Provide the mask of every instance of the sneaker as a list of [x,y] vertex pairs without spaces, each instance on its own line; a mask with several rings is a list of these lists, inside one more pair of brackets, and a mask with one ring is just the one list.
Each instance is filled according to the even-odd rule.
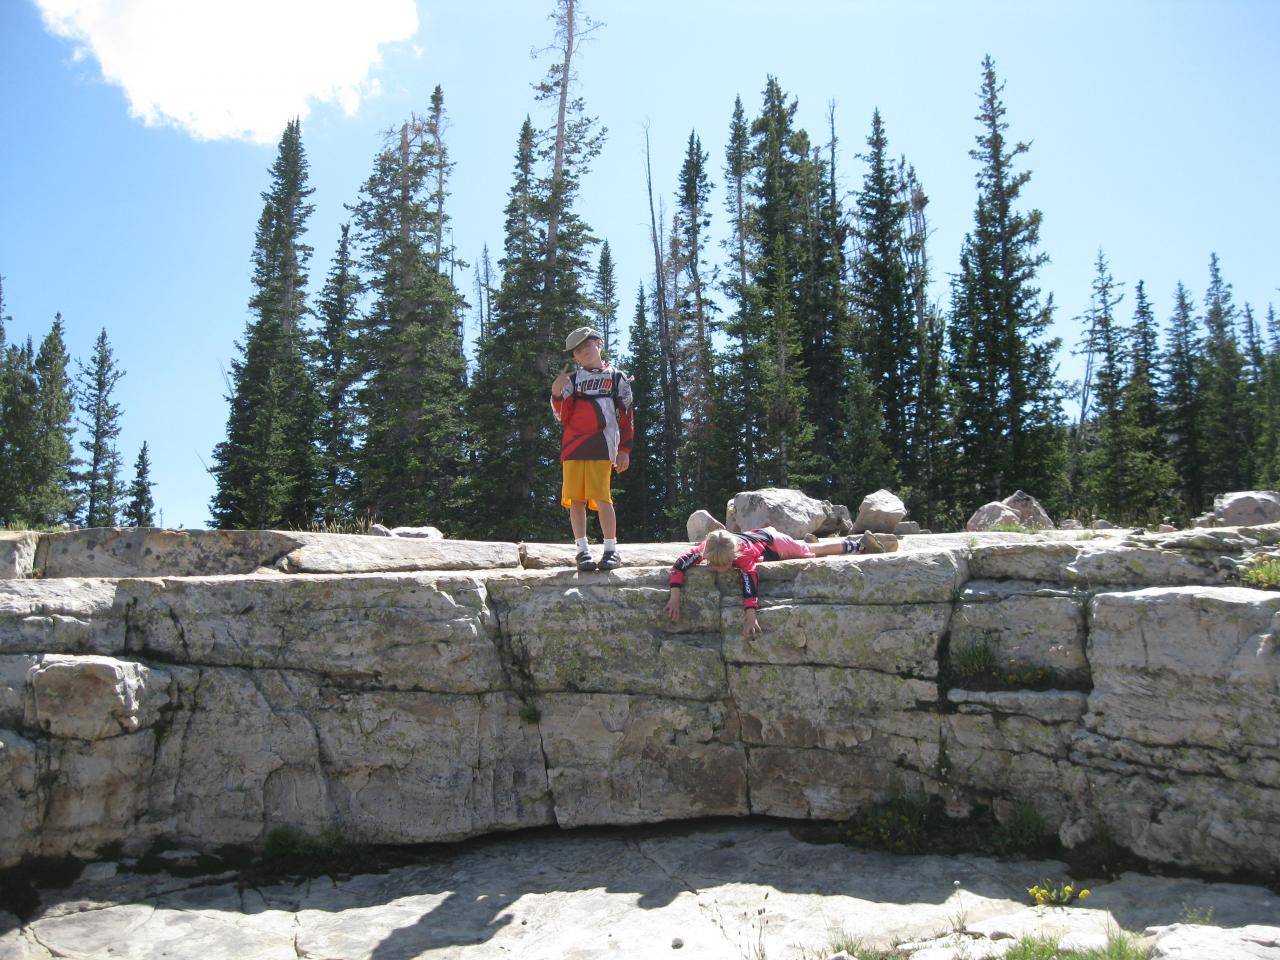
[[598,569],[597,563],[591,556],[590,552],[586,550],[582,550],[578,552],[576,559],[577,569],[580,572],[590,572]]
[[897,539],[893,534],[873,533],[869,531],[862,534],[858,539],[858,552],[864,554],[884,553],[897,551],[898,545]]
[[605,550],[598,564],[598,569],[603,570],[611,570],[619,567],[624,563],[616,550]]

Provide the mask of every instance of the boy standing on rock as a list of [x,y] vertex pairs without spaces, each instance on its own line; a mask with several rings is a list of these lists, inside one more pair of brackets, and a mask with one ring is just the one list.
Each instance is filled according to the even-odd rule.
[[[587,325],[573,330],[566,339],[565,348],[573,359],[551,384],[551,403],[557,420],[562,424],[561,458],[562,466],[562,505],[570,510],[571,527],[577,548],[576,560],[578,571],[610,570],[623,565],[617,549],[616,515],[613,507],[610,484],[612,470],[622,473],[628,469],[633,435],[632,392],[626,375],[601,358],[602,334]],[[597,511],[605,548],[598,563],[591,558],[586,533],[588,508]]]

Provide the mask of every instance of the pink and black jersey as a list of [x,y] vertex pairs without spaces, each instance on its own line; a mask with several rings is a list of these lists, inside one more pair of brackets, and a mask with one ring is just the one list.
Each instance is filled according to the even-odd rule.
[[[758,574],[755,568],[759,562],[810,557],[814,556],[812,549],[807,545],[771,527],[767,527],[733,535],[738,542],[738,546],[733,565],[740,575],[744,608],[759,608]],[[703,544],[698,544],[680,556],[672,567],[669,579],[669,587],[679,587],[683,585],[686,571],[703,561]]]

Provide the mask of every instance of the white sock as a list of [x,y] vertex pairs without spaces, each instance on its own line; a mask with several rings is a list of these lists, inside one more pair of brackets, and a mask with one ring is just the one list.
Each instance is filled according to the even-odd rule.
[[586,536],[575,539],[575,543],[580,552],[588,550],[588,540]]
[[604,550],[609,551],[616,551],[617,546],[617,542],[616,538],[605,538],[603,541]]

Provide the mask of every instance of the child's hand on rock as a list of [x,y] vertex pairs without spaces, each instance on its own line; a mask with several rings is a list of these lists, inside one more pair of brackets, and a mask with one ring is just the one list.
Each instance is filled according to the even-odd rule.
[[670,620],[674,623],[678,623],[680,618],[681,596],[679,590],[672,590],[665,608],[665,612]]
[[749,608],[744,611],[744,618],[743,639],[748,640],[762,634],[762,629],[758,622],[757,610]]

